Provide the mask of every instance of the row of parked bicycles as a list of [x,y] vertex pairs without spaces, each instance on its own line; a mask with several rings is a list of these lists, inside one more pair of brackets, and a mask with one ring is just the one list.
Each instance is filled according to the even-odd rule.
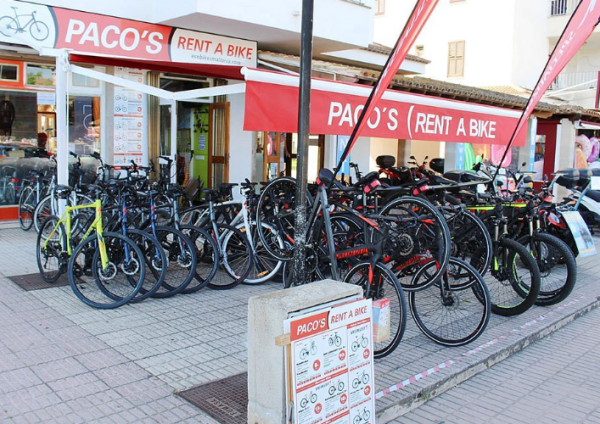
[[[479,163],[475,171],[436,172],[437,162],[418,164],[413,157],[409,167],[395,167],[395,158],[386,155],[376,159],[380,170],[363,175],[354,163],[354,178],[337,179],[329,169],[321,169],[317,182],[308,185],[307,200],[308,221],[305,234],[295,234],[296,179],[284,177],[261,183],[222,184],[218,189],[204,189],[196,183],[181,187],[170,182],[171,159],[162,157],[159,177],[153,177],[156,168],[133,165],[118,169],[106,164],[95,154],[100,166],[90,185],[85,183],[85,174],[75,163],[69,187],[56,184],[54,171],[32,173],[31,184],[23,190],[18,209],[23,230],[33,227],[38,231],[36,256],[41,275],[49,283],[66,273],[74,293],[86,304],[99,308],[112,308],[133,302],[195,292],[203,288],[230,289],[241,283],[258,284],[267,281],[283,281],[284,287],[329,278],[361,286],[367,299],[390,299],[391,337],[375,343],[375,357],[385,357],[397,347],[405,333],[408,310],[425,336],[445,346],[461,346],[478,338],[484,332],[492,312],[506,316],[521,314],[534,305],[553,305],[565,299],[572,292],[577,276],[576,244],[560,213],[570,206],[551,202],[553,184],[565,182],[556,178],[536,192],[531,187],[531,176],[506,172],[502,183],[485,174],[494,170]],[[303,275],[296,276],[292,261],[296,239],[301,236],[306,240],[306,259],[303,263]],[[570,178],[586,178],[572,171]]]

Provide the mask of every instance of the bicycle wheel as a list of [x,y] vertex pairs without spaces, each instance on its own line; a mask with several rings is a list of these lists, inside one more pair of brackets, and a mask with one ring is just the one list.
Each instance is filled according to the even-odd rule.
[[54,214],[59,211],[53,211],[53,208],[51,195],[47,195],[42,198],[35,208],[33,216],[33,221],[36,232],[40,232],[41,225],[47,217]]
[[[411,313],[419,329],[429,338],[439,344],[446,346],[460,346],[470,343],[479,337],[487,327],[491,311],[491,304],[488,290],[481,276],[476,269],[467,262],[458,258],[451,257],[446,272],[436,281],[422,290],[410,292],[408,296]],[[429,275],[438,271],[433,264],[422,268],[413,276],[416,283],[420,279],[429,279]]]
[[[443,216],[436,207],[429,202],[420,198],[407,196],[394,199],[387,203],[381,210],[380,214],[386,216],[390,225],[389,236],[384,246],[388,258],[386,262],[396,275],[405,290],[416,290],[426,286],[436,280],[446,269],[451,254],[450,232]],[[413,284],[412,277],[420,267],[429,262],[435,262],[437,266],[437,271],[428,278]]]
[[[390,337],[386,340],[378,342],[374,340],[374,354],[375,358],[381,358],[386,356],[393,352],[400,342],[406,329],[407,311],[406,301],[401,287],[393,272],[380,262],[376,264],[375,269],[372,269],[369,261],[364,261],[357,264],[349,271],[344,280],[344,282],[357,285],[363,288],[363,292],[366,297],[375,300],[386,298],[390,300]],[[372,270],[373,279],[371,283],[369,281],[369,276]]]
[[8,183],[6,189],[5,196],[5,200],[7,205],[14,205],[17,203],[16,198],[16,189],[13,183]]
[[478,216],[471,212],[466,210],[452,211],[444,209],[443,212],[450,231],[451,239],[451,256],[465,260],[477,270],[481,276],[484,276],[488,269],[491,262],[492,254],[492,241],[488,229]]
[[61,274],[65,272],[67,267],[66,231],[62,223],[57,226],[59,218],[55,216],[49,216],[41,226],[41,230],[38,234],[36,248],[36,255],[38,267],[41,277],[48,283],[53,283],[57,281]]
[[216,224],[218,229],[218,235],[214,234],[214,228],[208,233],[214,238],[212,239],[221,241],[220,263],[220,267],[212,281],[207,285],[212,289],[220,290],[233,288],[245,280],[249,274],[253,263],[253,255],[247,237],[237,229],[231,226],[223,224]]
[[163,298],[172,296],[183,291],[190,284],[194,277],[197,261],[196,250],[194,245],[191,240],[180,231],[172,227],[157,226],[156,229],[157,238],[163,249],[167,258],[167,274],[160,288],[154,293],[153,297]]
[[134,242],[121,234],[106,232],[103,235],[108,261],[106,268],[103,267],[100,255],[100,249],[97,234],[92,235],[79,244],[70,259],[68,269],[69,281],[74,294],[84,303],[97,309],[110,309],[122,306],[134,298],[141,288],[144,282],[145,274],[144,255]]
[[207,286],[217,273],[219,261],[218,254],[218,248],[210,235],[203,229],[193,226],[183,225],[178,229],[188,237],[196,249],[197,263],[194,278],[181,293],[186,294],[193,293]]
[[49,30],[47,25],[43,22],[39,21],[34,21],[30,26],[29,32],[33,38],[39,41],[43,41],[47,38],[49,34]]
[[30,230],[33,224],[33,214],[35,207],[35,194],[33,188],[30,186],[26,186],[21,193],[19,201],[19,210],[18,208],[20,228],[26,231]]
[[160,288],[166,277],[167,267],[167,259],[160,242],[147,232],[135,229],[127,229],[127,235],[140,249],[143,255],[146,269],[143,284],[136,296],[131,301],[136,303],[146,299],[154,294]]
[[499,242],[498,251],[493,259],[490,271],[485,277],[485,281],[490,293],[492,304],[492,312],[506,317],[523,313],[532,306],[537,298],[540,288],[540,272],[536,261],[527,248],[512,239],[501,238]]
[[[247,234],[247,230],[243,222],[235,226],[242,234],[246,235],[250,242],[253,255],[252,267],[248,276],[244,281],[244,284],[259,284],[269,280],[278,273],[284,262],[272,256],[264,245],[262,240],[259,235],[258,227],[255,222],[250,222],[250,234]],[[283,249],[284,245],[282,237],[272,228],[265,228],[264,233],[268,235],[267,240],[270,244],[274,244],[274,249]],[[264,227],[270,227],[269,224],[261,223],[260,225]]]
[[[257,204],[257,213],[256,218],[259,235],[266,250],[275,258],[282,261],[286,261],[291,259],[293,251],[294,239],[294,226],[295,224],[294,213],[296,186],[296,179],[288,177],[281,177],[270,182],[262,191]],[[273,230],[277,233],[277,237],[281,237],[284,241],[284,245],[283,250],[269,241],[272,237]],[[262,223],[269,224],[263,228]]]
[[[518,242],[529,248],[536,261],[540,271],[541,285],[538,297],[535,302],[536,305],[547,306],[558,303],[567,298],[572,291],[575,285],[577,277],[577,266],[574,255],[566,243],[556,237],[546,233],[535,233],[532,241],[530,236],[525,236],[518,239]],[[533,243],[533,249],[530,247]]]
[[18,33],[19,27],[18,22],[13,17],[7,16],[3,16],[0,20],[0,33],[6,37],[10,37]]

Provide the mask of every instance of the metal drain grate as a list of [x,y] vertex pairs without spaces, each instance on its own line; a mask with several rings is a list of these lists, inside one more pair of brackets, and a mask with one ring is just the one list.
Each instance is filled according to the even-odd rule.
[[66,275],[62,275],[55,283],[49,284],[43,280],[39,273],[31,274],[7,277],[12,281],[18,285],[26,291],[36,290],[57,287],[69,285],[68,278]]
[[194,388],[179,392],[179,395],[191,403],[204,411],[222,424],[247,424],[247,418],[248,391],[247,386],[247,373],[242,373],[234,376],[202,385]]

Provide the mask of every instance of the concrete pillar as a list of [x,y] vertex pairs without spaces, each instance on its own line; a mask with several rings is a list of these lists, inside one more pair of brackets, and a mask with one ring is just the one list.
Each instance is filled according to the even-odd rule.
[[249,300],[248,339],[248,424],[284,424],[286,415],[285,358],[285,348],[275,344],[275,338],[284,333],[283,324],[290,313],[326,303],[362,294],[362,289],[354,285],[328,280],[313,283],[254,297]]
[[[573,168],[574,164],[575,146],[576,131],[571,121],[565,118],[561,120],[557,128],[557,142],[555,156],[555,170],[558,170],[568,168]],[[555,184],[555,200],[559,201],[569,194],[569,190],[568,190]]]

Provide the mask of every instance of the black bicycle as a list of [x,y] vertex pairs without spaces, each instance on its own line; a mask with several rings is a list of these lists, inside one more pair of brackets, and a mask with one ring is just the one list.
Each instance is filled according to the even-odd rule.
[[[14,17],[6,15],[0,18],[0,32],[5,36],[10,37],[17,34],[26,32],[28,27],[32,37],[38,41],[44,41],[49,35],[49,28],[45,23],[36,19],[36,11],[34,11],[30,14],[17,14],[17,7],[11,7],[14,12]],[[28,17],[30,18],[25,24],[21,25],[21,17]]]

